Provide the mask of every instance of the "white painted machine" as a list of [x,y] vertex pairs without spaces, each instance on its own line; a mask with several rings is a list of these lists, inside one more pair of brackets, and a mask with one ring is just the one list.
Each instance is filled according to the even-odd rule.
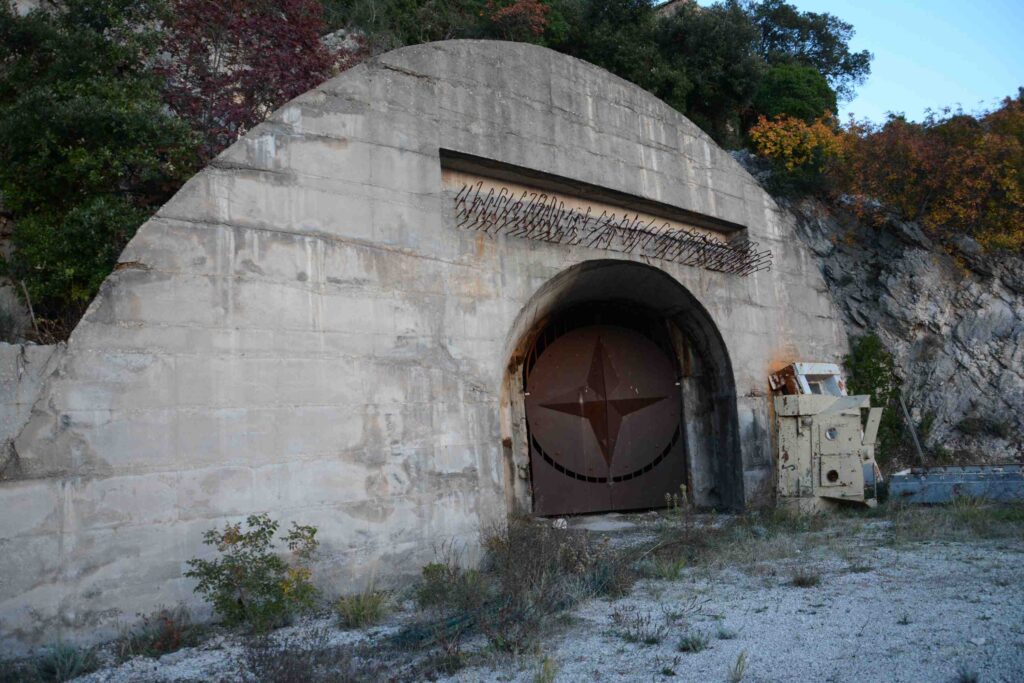
[[779,504],[807,512],[827,508],[830,501],[846,501],[874,506],[876,502],[876,487],[882,478],[874,458],[874,446],[883,409],[870,407],[870,396],[848,396],[838,365],[823,363],[795,363],[770,376],[770,385],[776,396],[774,400],[777,444],[777,492]]

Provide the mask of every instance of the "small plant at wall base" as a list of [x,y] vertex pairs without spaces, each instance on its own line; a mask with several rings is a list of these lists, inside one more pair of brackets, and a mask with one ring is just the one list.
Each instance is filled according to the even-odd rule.
[[184,575],[198,580],[195,592],[201,593],[227,625],[248,624],[258,633],[285,624],[292,615],[311,610],[318,593],[310,581],[311,573],[308,565],[319,544],[315,537],[317,532],[315,527],[295,524],[281,540],[286,540],[291,556],[291,563],[274,552],[274,537],[280,525],[265,514],[248,516],[245,531],[239,523],[225,525],[223,531],[211,530],[204,533],[204,544],[214,546],[221,555],[215,560],[193,559],[188,561],[189,569]]

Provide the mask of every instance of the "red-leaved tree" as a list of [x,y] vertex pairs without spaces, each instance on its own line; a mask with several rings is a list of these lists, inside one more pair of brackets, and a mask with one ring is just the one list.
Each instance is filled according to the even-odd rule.
[[547,16],[552,8],[540,0],[488,0],[486,7],[489,13],[488,18],[498,32],[501,37],[507,40],[528,40],[530,36],[537,37],[543,34],[548,22]]
[[165,30],[161,71],[166,78],[165,99],[170,108],[204,136],[201,154],[205,163],[283,103],[313,87],[331,74],[335,58],[319,41],[324,29],[321,3],[314,0],[171,0],[172,15]]

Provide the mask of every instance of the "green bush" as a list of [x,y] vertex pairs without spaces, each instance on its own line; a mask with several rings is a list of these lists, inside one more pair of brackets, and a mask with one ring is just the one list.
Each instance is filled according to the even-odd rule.
[[899,403],[900,384],[895,372],[895,361],[891,353],[886,349],[878,336],[874,334],[867,334],[852,341],[850,354],[845,357],[844,364],[848,372],[847,389],[850,395],[870,395],[872,406],[884,408],[878,432],[876,458],[880,465],[885,468],[895,458],[910,452],[902,420],[902,410]]
[[190,568],[184,575],[198,581],[195,591],[201,594],[228,625],[247,624],[259,633],[284,624],[295,614],[313,609],[317,593],[310,581],[311,574],[308,564],[318,545],[315,527],[294,524],[284,537],[292,556],[291,564],[274,552],[274,537],[279,525],[265,514],[247,517],[245,531],[238,523],[225,525],[223,531],[209,530],[204,535],[204,544],[216,547],[221,556],[215,560],[194,559],[187,561]]
[[153,71],[159,24],[164,6],[160,0],[70,0],[45,4],[22,16],[0,1],[0,195],[14,219],[13,253],[6,263],[7,275],[25,284],[37,317],[61,321],[66,335],[86,307],[135,230],[194,170],[196,140],[185,123],[171,116],[161,101],[160,80]]
[[830,88],[826,79],[813,67],[797,64],[779,64],[771,68],[766,74],[754,99],[754,108],[756,112],[770,119],[785,115],[791,116],[810,123],[826,115],[837,111],[836,93]]

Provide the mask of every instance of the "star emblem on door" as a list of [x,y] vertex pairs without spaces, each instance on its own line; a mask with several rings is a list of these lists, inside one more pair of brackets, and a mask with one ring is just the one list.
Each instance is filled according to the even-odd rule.
[[588,421],[595,436],[607,465],[611,465],[623,419],[627,416],[665,399],[666,397],[608,398],[620,384],[620,380],[603,345],[600,337],[597,337],[585,383],[576,390],[559,397],[552,402],[539,405],[544,408],[580,417]]

